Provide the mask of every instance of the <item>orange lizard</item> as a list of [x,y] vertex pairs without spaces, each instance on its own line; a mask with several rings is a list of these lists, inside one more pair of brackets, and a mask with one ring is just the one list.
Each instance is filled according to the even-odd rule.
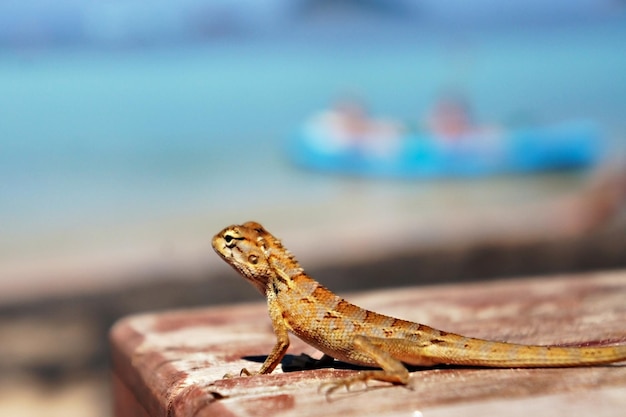
[[277,342],[258,372],[252,373],[244,369],[240,372],[247,375],[271,373],[283,358],[289,345],[288,331],[325,354],[321,360],[335,359],[358,365],[382,368],[378,370],[367,370],[330,384],[329,392],[343,386],[348,388],[357,381],[379,380],[402,385],[409,384],[409,373],[405,365],[426,366],[445,364],[491,367],[574,367],[626,361],[626,345],[595,347],[564,347],[514,344],[467,337],[435,329],[425,325],[375,313],[352,304],[336,295],[306,274],[291,253],[282,246],[281,242],[255,221],[225,228],[213,238],[212,244],[216,252],[266,296],[271,320]]

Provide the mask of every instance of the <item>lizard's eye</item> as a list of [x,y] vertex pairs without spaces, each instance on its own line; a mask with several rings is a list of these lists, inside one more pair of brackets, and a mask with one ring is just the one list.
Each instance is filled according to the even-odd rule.
[[229,232],[224,233],[224,234],[223,238],[226,243],[226,247],[231,248],[233,248],[236,244],[236,240],[241,240],[244,238],[239,236],[238,236],[229,231]]
[[248,256],[248,260],[251,264],[256,265],[258,263],[258,259],[259,259],[257,255],[253,255],[253,254]]

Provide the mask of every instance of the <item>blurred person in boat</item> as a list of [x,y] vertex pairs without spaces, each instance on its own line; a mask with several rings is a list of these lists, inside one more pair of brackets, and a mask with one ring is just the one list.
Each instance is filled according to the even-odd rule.
[[437,137],[446,140],[456,141],[472,133],[474,129],[473,119],[468,105],[465,100],[457,98],[446,97],[436,102],[426,120],[426,124],[428,131]]
[[470,105],[466,99],[459,95],[446,95],[437,101],[427,116],[425,124],[428,132],[435,137],[444,141],[450,141],[473,140],[498,137],[502,133],[500,128],[496,126],[486,125],[481,125],[475,122]]
[[461,94],[446,94],[437,100],[424,121],[425,133],[428,137],[435,140],[439,147],[451,155],[454,154],[458,157],[465,158],[477,158],[481,159],[488,158],[494,161],[499,161],[505,159],[506,147],[505,132],[497,126],[480,124],[475,121],[470,104]]
[[385,118],[372,117],[362,100],[352,97],[343,97],[335,102],[331,108],[315,115],[307,124],[307,128],[315,146],[331,153],[350,151],[365,155],[371,155],[377,157],[396,154],[404,128],[401,124],[393,120]]

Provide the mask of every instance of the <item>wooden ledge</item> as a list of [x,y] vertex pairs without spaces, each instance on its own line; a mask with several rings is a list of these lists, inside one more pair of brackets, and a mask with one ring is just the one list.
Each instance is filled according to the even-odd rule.
[[[506,415],[547,416],[568,414],[601,416],[620,415],[626,408],[626,365],[554,369],[487,369],[448,367],[415,371],[411,375],[411,389],[372,382],[367,390],[355,386],[351,392],[339,391],[328,398],[317,392],[320,384],[355,371],[351,366],[335,363],[333,368],[291,371],[290,365],[302,352],[319,358],[319,353],[292,335],[291,346],[282,368],[270,375],[221,379],[225,373],[238,373],[241,368],[257,369],[275,342],[265,304],[260,303],[138,315],[120,320],[111,331],[115,411],[116,417],[139,416],[363,416],[398,415],[416,416],[481,415],[506,411]],[[369,309],[470,336],[524,343],[572,345],[626,343],[626,271],[464,285],[411,288],[364,293],[345,298]]]

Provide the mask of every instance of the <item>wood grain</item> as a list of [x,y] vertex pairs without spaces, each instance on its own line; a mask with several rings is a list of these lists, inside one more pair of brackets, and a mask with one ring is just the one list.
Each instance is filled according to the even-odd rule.
[[[554,415],[555,409],[598,416],[621,415],[626,407],[626,364],[582,368],[532,369],[492,369],[442,367],[411,372],[411,389],[372,382],[366,391],[356,387],[349,393],[336,393],[329,399],[317,392],[321,383],[354,372],[355,366],[337,363],[331,368],[304,370],[288,365],[302,353],[319,356],[316,351],[294,337],[282,368],[290,371],[248,378],[221,379],[224,374],[238,372],[242,367],[258,368],[275,343],[265,303],[252,304],[131,316],[118,322],[111,331],[116,416],[144,415],[155,416],[296,416],[323,415],[327,416],[434,415],[483,415],[507,409],[507,415],[518,415],[532,408],[534,417]],[[416,287],[343,296],[366,308],[470,336],[523,343],[579,345],[601,345],[626,342],[626,271],[538,278],[467,285]]]

